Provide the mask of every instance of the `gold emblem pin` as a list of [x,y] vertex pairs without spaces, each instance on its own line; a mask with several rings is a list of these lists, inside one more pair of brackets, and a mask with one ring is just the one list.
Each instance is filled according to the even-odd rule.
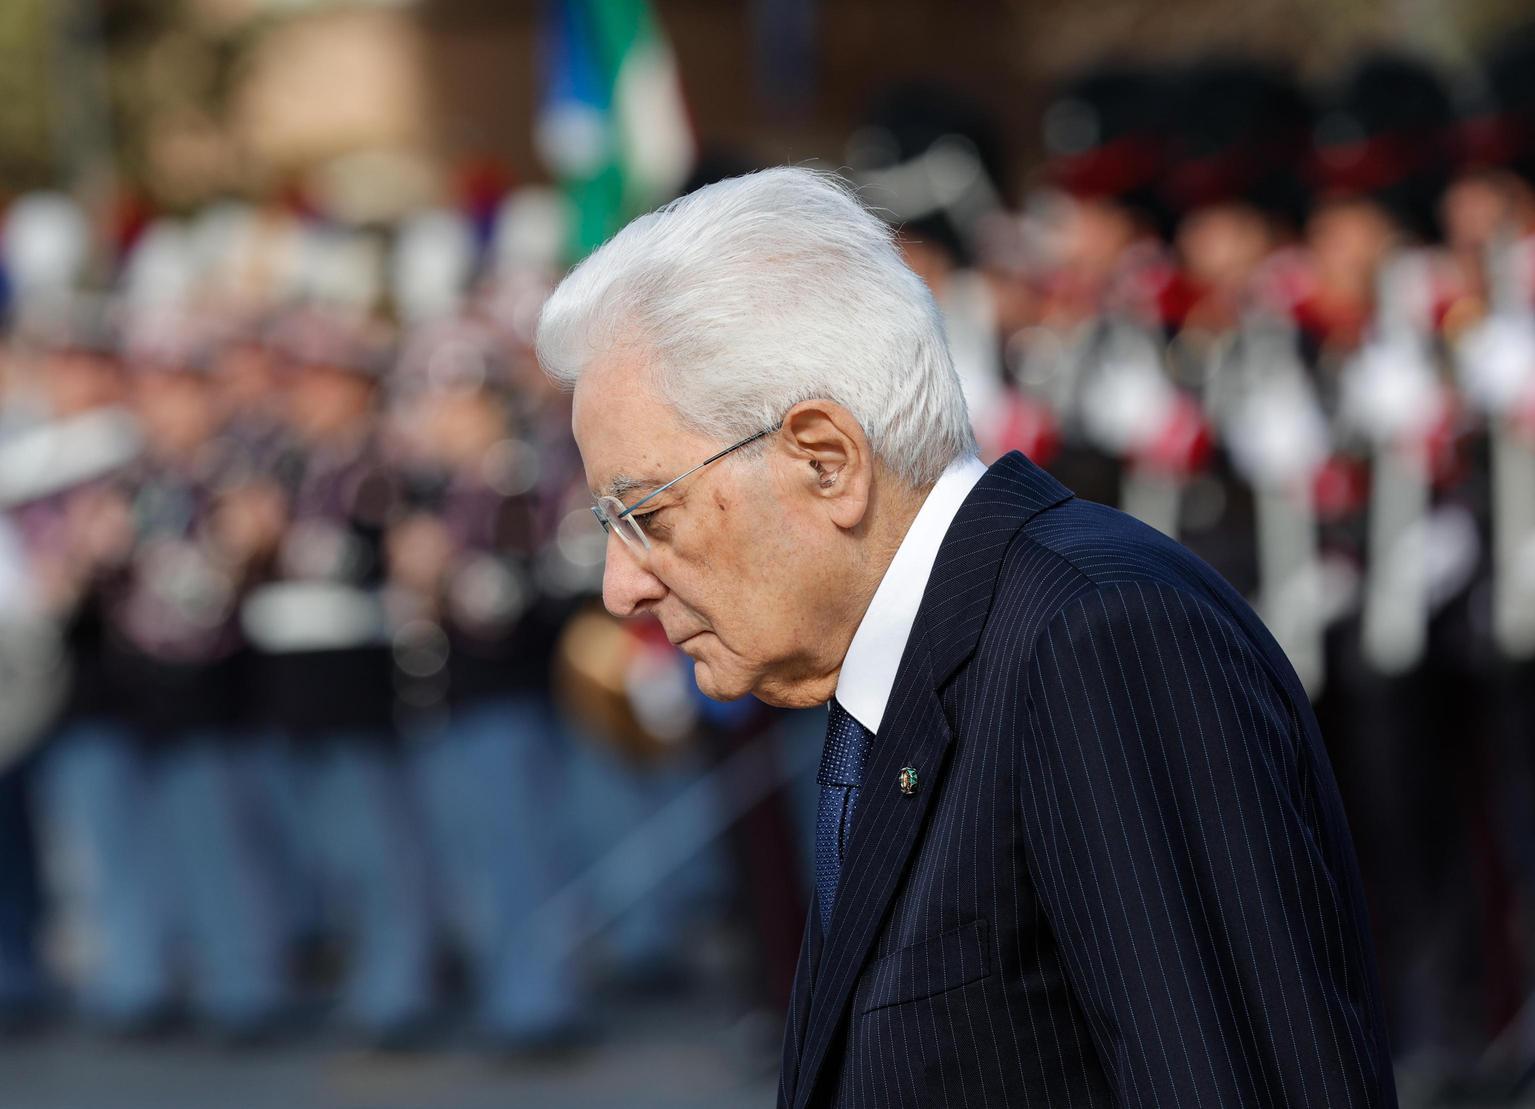
[[915,795],[919,786],[919,776],[916,768],[907,766],[901,769],[898,778],[899,787],[902,793],[907,796]]

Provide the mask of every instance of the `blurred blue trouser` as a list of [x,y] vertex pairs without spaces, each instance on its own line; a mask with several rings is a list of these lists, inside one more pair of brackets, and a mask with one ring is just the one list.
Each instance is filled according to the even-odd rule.
[[48,834],[55,836],[77,898],[77,914],[96,944],[82,992],[87,1011],[111,1022],[131,1022],[156,1015],[172,1001],[173,984],[167,955],[174,939],[183,941],[191,957],[191,993],[198,1014],[225,1028],[245,1028],[272,1015],[282,998],[282,954],[260,847],[251,837],[252,799],[235,751],[218,736],[201,733],[154,752],[142,747],[126,728],[100,718],[75,722],[53,741],[44,765],[42,800]]
[[377,736],[360,733],[306,738],[295,747],[289,762],[296,809],[302,821],[301,836],[311,855],[308,866],[320,888],[320,900],[328,916],[333,916],[348,938],[348,967],[343,1003],[348,1020],[367,1032],[378,1035],[402,1030],[427,1016],[432,1006],[432,960],[434,939],[426,857],[418,812],[398,751]]
[[35,836],[32,829],[30,795],[33,762],[28,758],[0,772],[0,1019],[27,1014],[44,1000],[45,979],[37,958],[36,935],[41,909]]
[[270,848],[260,835],[257,788],[245,764],[251,752],[219,735],[201,733],[181,738],[158,756],[158,789],[163,825],[166,861],[174,877],[177,934],[186,940],[191,958],[191,991],[199,1013],[222,1026],[235,1029],[253,1026],[276,1015],[286,998],[285,962]]
[[450,917],[470,958],[482,1025],[491,1035],[510,1041],[559,1031],[576,1019],[578,1009],[570,952],[543,948],[539,937],[527,931],[530,914],[546,902],[565,873],[570,813],[565,785],[563,736],[544,696],[488,698],[458,710],[439,728],[416,732],[412,745],[413,772],[431,828],[435,862],[445,887]]
[[256,822],[265,850],[274,898],[274,923],[285,950],[323,935],[324,917],[319,867],[298,778],[294,750],[289,740],[278,730],[269,727],[252,729],[242,746],[241,765],[257,796]]
[[41,766],[40,797],[44,840],[58,859],[72,923],[85,931],[91,956],[80,993],[86,1010],[105,1020],[127,1022],[150,1016],[170,1003],[172,991],[166,955],[170,926],[167,871],[157,864],[152,817],[155,810],[150,770],[143,751],[126,728],[106,718],[86,718],[69,721],[48,747]]

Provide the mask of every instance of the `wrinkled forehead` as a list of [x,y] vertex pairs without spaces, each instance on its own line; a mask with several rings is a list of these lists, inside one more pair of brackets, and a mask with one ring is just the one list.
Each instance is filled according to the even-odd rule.
[[692,463],[686,460],[708,443],[682,424],[672,407],[663,400],[642,367],[619,360],[594,365],[578,379],[573,396],[572,429],[583,460],[588,486],[595,495],[614,495],[622,498],[638,490],[654,488],[670,480]]

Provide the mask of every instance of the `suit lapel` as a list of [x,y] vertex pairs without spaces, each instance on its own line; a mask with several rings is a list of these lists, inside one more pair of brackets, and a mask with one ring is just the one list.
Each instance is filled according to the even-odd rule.
[[[874,747],[860,791],[843,878],[816,971],[796,1088],[796,1106],[807,1105],[828,1049],[846,1015],[851,994],[889,904],[905,872],[908,859],[940,781],[943,755],[952,737],[936,695],[925,686],[926,660],[914,657],[909,649],[895,687],[914,691],[903,713],[890,720]],[[923,779],[915,795],[905,796],[897,786],[897,775],[903,766],[917,767]],[[913,682],[911,670],[920,669],[922,675]]]
[[[905,650],[860,791],[841,886],[818,960],[811,959],[814,979],[791,1096],[796,1108],[809,1104],[827,1053],[846,1017],[851,995],[907,866],[927,814],[941,784],[952,735],[937,690],[972,653],[983,629],[1005,550],[1022,524],[1037,512],[1071,497],[1068,490],[1015,452],[992,466],[966,499],[945,536]],[[906,795],[897,786],[898,773],[906,766],[917,768],[920,780],[916,794]]]

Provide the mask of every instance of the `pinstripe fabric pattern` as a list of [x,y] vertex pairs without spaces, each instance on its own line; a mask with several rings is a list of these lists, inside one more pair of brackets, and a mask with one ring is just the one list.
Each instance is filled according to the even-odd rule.
[[[999,460],[971,493],[945,538],[868,764],[830,925],[810,913],[786,1031],[781,1106],[1148,1106],[1394,1106],[1396,1102],[1356,862],[1314,716],[1288,663],[1246,604],[1215,573],[1180,546],[1119,512],[1079,500],[1018,454]],[[922,789],[905,797],[895,777],[906,764],[922,772]]]

